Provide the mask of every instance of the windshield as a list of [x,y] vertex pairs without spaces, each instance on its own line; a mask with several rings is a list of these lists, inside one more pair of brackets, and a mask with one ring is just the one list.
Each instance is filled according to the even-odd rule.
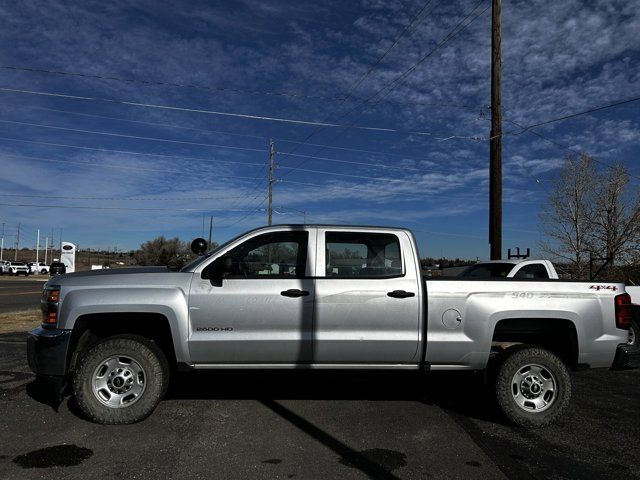
[[464,270],[458,277],[473,278],[505,278],[515,265],[511,263],[485,263],[483,264],[479,264],[473,265]]

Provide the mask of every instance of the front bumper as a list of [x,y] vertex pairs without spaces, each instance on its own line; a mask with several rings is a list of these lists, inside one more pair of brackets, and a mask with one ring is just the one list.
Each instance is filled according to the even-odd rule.
[[632,358],[636,359],[640,355],[640,351],[637,346],[626,344],[620,344],[617,348],[615,357],[612,365],[612,369],[617,370],[622,369],[629,366]]
[[71,336],[71,330],[46,329],[39,327],[28,333],[27,342],[27,353],[29,366],[34,373],[39,376],[54,376],[61,377],[66,374],[68,349]]

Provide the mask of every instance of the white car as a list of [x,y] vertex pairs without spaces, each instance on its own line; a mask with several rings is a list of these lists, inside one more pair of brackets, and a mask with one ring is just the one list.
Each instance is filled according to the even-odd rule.
[[3,261],[0,261],[0,275],[9,274],[10,272],[10,262],[5,260],[1,260]]
[[49,266],[41,262],[32,262],[27,264],[30,270],[30,273],[35,274],[45,274],[49,273]]
[[30,275],[30,270],[28,266],[23,262],[9,262],[9,273],[10,275],[14,275],[16,276],[22,274],[26,276]]

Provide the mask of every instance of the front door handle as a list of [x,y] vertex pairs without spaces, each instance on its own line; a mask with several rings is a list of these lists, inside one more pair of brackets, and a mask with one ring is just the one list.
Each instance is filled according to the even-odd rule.
[[395,290],[387,293],[387,296],[395,298],[403,298],[414,297],[415,293],[402,290]]
[[288,290],[280,292],[282,296],[291,297],[298,297],[307,296],[309,295],[309,291],[307,291],[296,289],[290,289]]

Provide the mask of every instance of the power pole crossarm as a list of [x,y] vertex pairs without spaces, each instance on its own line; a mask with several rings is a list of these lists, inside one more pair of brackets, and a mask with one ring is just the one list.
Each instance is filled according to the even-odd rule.
[[502,125],[501,102],[501,0],[492,0],[492,67],[491,90],[491,123],[490,146],[490,159],[489,228],[490,258],[494,260],[501,259],[502,255]]

